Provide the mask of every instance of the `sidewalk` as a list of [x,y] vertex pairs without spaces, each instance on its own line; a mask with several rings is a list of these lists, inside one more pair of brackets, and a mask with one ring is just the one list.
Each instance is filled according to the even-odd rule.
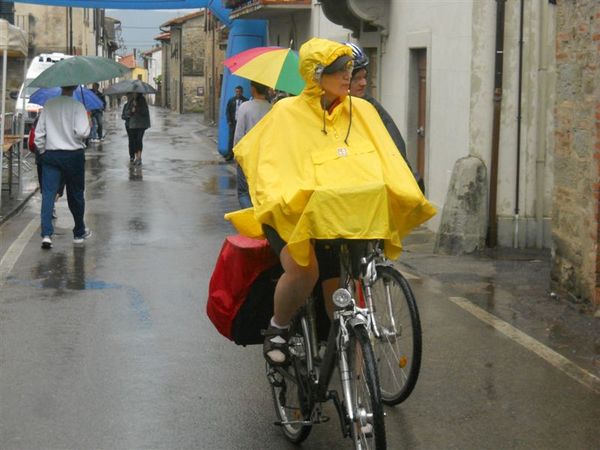
[[[549,250],[499,248],[474,255],[448,256],[433,253],[435,234],[421,227],[407,237],[404,243],[405,249],[398,262],[400,269],[416,276],[410,283],[434,283],[440,293],[440,299],[464,299],[512,326],[555,351],[595,376],[600,378],[600,317],[595,317],[586,312],[585,305],[578,304],[551,291],[550,286],[551,255]],[[418,298],[419,302],[432,300]]]
[[38,188],[37,174],[34,155],[27,155],[26,160],[27,164],[22,164],[21,171],[21,179],[13,182],[11,195],[9,196],[8,188],[6,180],[6,170],[3,174],[2,181],[3,184],[0,199],[0,224],[4,223],[8,219],[19,211],[31,197],[37,192]]

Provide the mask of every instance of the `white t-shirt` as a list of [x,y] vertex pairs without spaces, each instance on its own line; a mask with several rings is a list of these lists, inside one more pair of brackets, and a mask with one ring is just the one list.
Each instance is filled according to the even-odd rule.
[[41,113],[35,129],[35,144],[41,153],[47,150],[77,150],[85,148],[85,140],[88,136],[90,132],[90,123],[84,106],[79,102],[71,97],[61,95],[47,101]]

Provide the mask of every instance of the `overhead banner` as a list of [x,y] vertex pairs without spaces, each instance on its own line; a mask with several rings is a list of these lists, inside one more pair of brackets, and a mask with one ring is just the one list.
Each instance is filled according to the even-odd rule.
[[229,14],[230,10],[224,7],[222,0],[19,0],[14,3],[26,3],[51,6],[108,9],[126,9],[149,10],[172,9],[192,9],[207,8],[222,22],[228,25],[230,24]]

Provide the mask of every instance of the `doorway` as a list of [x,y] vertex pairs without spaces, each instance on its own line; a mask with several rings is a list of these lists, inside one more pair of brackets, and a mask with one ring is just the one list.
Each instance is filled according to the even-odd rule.
[[427,100],[427,48],[410,49],[409,99],[408,129],[407,136],[409,150],[408,155],[410,161],[425,181],[426,177],[426,140]]

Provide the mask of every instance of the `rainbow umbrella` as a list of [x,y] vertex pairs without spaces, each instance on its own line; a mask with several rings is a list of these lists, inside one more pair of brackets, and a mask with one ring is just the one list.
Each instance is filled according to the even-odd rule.
[[224,65],[235,75],[260,83],[275,89],[297,95],[301,92],[305,84],[299,73],[299,60],[297,52],[288,48],[276,47],[256,47],[242,52],[229,58],[224,61]]

